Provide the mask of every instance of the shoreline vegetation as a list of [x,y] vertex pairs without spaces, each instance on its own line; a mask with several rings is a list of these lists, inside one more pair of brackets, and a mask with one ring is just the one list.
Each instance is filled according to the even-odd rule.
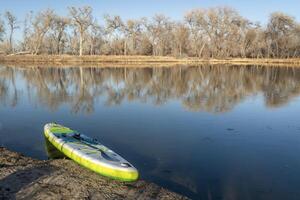
[[97,55],[92,56],[88,55],[84,56],[60,55],[8,55],[6,56],[0,56],[0,64],[4,64],[10,66],[19,66],[21,65],[25,67],[29,66],[38,65],[42,65],[38,67],[49,66],[61,66],[59,67],[67,66],[80,65],[80,67],[149,67],[170,67],[186,65],[218,65],[222,64],[227,65],[253,65],[272,66],[295,67],[300,67],[300,58],[286,59],[265,59],[257,58],[259,59],[241,58],[215,59],[204,59],[192,57],[180,58],[177,57],[159,56],[95,56]]
[[141,180],[133,183],[124,183],[108,179],[94,173],[86,169],[81,167],[70,160],[66,159],[42,160],[37,160],[6,149],[7,148],[0,147],[0,199],[48,199],[50,194],[52,199],[137,199],[148,199],[183,200],[188,198],[180,195],[158,186],[158,185]]
[[[299,65],[300,54],[300,24],[295,17],[285,13],[279,12],[270,13],[267,23],[263,25],[259,22],[254,22],[240,15],[238,11],[233,8],[225,7],[197,8],[187,11],[181,19],[175,20],[163,14],[159,14],[135,19],[125,19],[118,15],[105,14],[101,19],[96,17],[95,12],[91,6],[76,7],[72,6],[67,8],[63,16],[50,8],[28,13],[21,22],[11,10],[0,14],[0,55],[52,55],[48,60],[65,60],[76,62],[96,62],[100,60],[104,62],[131,62],[138,57],[134,62],[166,62],[189,63],[209,61],[211,63],[228,63],[228,58],[232,58],[230,63],[290,63],[294,64],[294,58]],[[250,58],[260,58],[254,61]],[[55,55],[63,56],[57,58]],[[78,55],[83,57],[71,56]]]

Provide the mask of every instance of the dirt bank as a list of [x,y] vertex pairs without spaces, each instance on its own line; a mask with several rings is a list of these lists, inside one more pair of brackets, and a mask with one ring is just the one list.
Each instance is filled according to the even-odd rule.
[[42,160],[36,160],[8,150],[4,148],[0,147],[0,199],[86,199],[188,199],[184,197],[160,187],[152,183],[148,183],[142,180],[132,183],[123,183],[105,178],[79,166],[70,160],[63,159],[40,161]]
[[185,65],[219,64],[242,65],[261,65],[284,66],[300,66],[300,59],[297,58],[293,59],[256,59],[240,58],[218,59],[213,59],[187,58],[181,58],[162,56],[82,56],[60,55],[13,55],[11,56],[0,56],[0,63],[5,64],[20,64],[25,66],[36,65],[53,65],[70,66],[74,65],[87,66],[95,66],[102,67],[111,66],[118,65],[116,66],[134,67],[153,66],[153,67]]

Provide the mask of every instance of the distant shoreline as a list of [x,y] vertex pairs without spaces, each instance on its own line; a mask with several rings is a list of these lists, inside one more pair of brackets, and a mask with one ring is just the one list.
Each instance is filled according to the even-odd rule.
[[91,56],[87,55],[87,56],[58,55],[57,55],[5,55],[0,57],[0,63],[2,64],[15,65],[13,64],[20,65],[19,64],[27,66],[28,65],[52,65],[65,66],[72,65],[95,66],[104,67],[117,65],[120,67],[140,67],[147,66],[156,67],[184,65],[216,65],[220,64],[239,65],[258,65],[279,66],[296,67],[300,67],[300,58],[286,59],[262,59],[240,58],[216,59],[202,59],[191,57],[185,58],[181,58],[161,56],[97,56],[99,55]]

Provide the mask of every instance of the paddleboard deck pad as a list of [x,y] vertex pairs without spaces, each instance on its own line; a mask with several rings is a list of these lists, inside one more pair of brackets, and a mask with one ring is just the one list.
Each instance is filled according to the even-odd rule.
[[73,160],[79,164],[95,172],[108,177],[119,180],[126,181],[133,181],[137,180],[139,175],[137,169],[131,164],[119,155],[110,149],[98,142],[98,141],[71,129],[58,124],[53,123],[45,124],[44,130],[44,134],[47,140],[61,152],[66,156]]

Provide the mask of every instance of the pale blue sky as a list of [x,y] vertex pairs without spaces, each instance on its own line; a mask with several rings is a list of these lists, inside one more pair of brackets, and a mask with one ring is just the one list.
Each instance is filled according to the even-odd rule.
[[48,8],[52,8],[62,15],[67,15],[67,6],[76,6],[89,5],[93,7],[95,16],[100,20],[104,14],[119,14],[123,19],[133,18],[137,18],[145,16],[147,17],[152,16],[157,13],[162,13],[176,20],[181,19],[186,12],[194,8],[221,6],[229,6],[234,8],[239,11],[241,15],[253,21],[258,21],[265,25],[271,12],[277,11],[281,11],[293,16],[299,21],[300,19],[300,0],[223,0],[150,0],[146,1],[142,0],[87,0],[83,1],[77,0],[0,0],[0,13],[2,13],[6,10],[9,10],[15,13],[20,20],[24,19],[25,16],[30,10],[35,11]]
[[0,0],[0,13],[4,10],[10,10],[17,14],[21,19],[28,11],[32,10],[34,11],[44,9],[49,7],[55,9],[58,13],[64,14],[68,6],[75,5],[73,6],[89,5],[94,8],[94,13],[97,17],[101,17],[104,13],[118,14],[125,18],[133,18],[145,16],[151,16],[157,13],[163,13],[175,19],[180,19],[184,14],[187,11],[194,8],[220,6],[230,6],[236,9],[244,16],[251,20],[265,22],[271,12],[278,11],[282,11],[294,16],[299,20],[300,16],[300,0],[246,0],[248,1],[240,0],[150,0],[146,1],[140,0],[87,0],[83,1],[77,0]]

